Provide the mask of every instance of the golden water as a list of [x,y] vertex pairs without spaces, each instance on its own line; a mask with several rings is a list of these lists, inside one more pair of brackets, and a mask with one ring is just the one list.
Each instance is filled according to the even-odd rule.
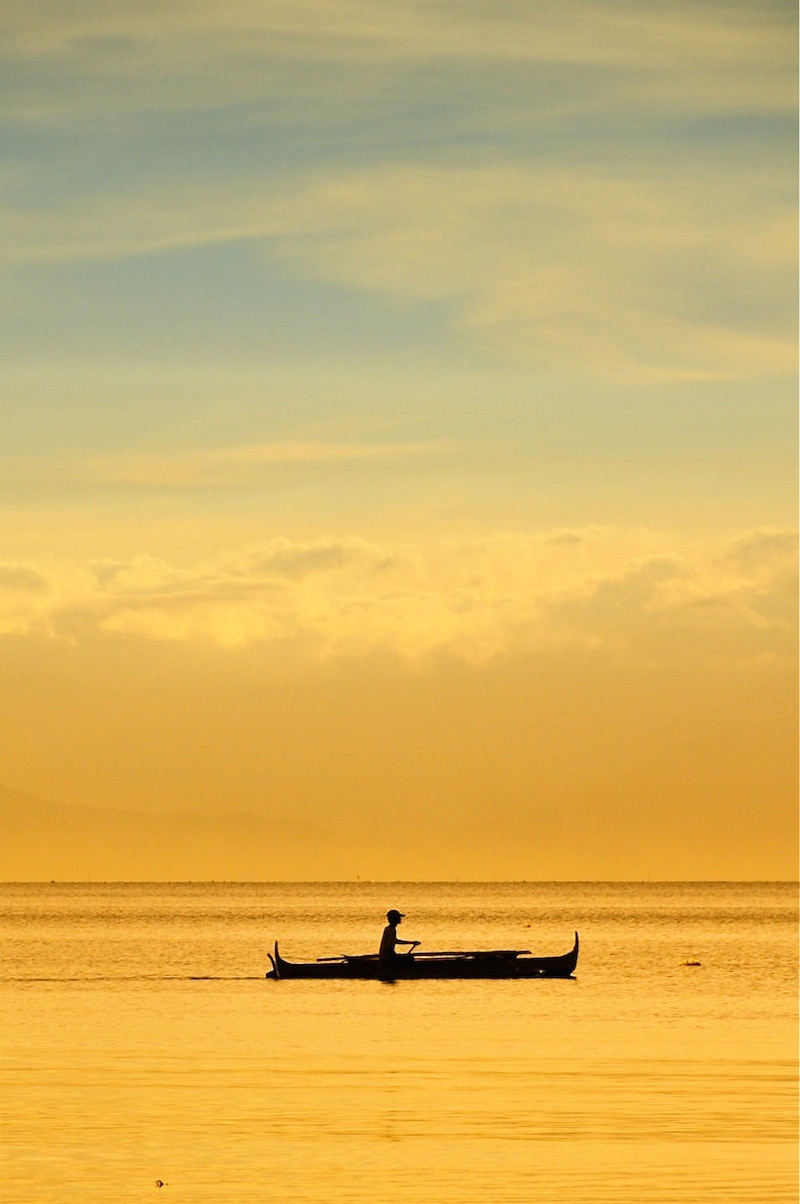
[[[796,888],[759,884],[355,884],[6,885],[0,889],[0,922],[5,952],[1,994],[4,1085],[2,1200],[12,1204],[167,1200],[222,1201],[528,1202],[782,1202],[797,1200],[796,1105]],[[583,944],[575,981],[377,982],[267,982],[265,949],[276,936],[290,958],[364,951],[376,946],[388,906],[407,912],[402,932],[431,948],[517,947],[548,955],[567,951],[577,927]]]

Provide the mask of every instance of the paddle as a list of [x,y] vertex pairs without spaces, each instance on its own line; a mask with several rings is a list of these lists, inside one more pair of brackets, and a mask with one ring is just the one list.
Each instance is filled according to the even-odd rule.
[[471,951],[445,951],[425,952],[414,954],[415,958],[491,957],[503,957],[507,958],[530,953],[530,950],[475,950]]
[[[435,951],[410,954],[416,959],[456,958],[497,957],[511,958],[530,953],[530,950],[484,950],[460,951]],[[364,955],[345,955],[317,958],[317,962],[326,963],[346,961],[378,960],[378,955],[374,954]]]
[[319,963],[326,963],[346,961],[367,960],[377,960],[378,954],[368,954],[366,955],[342,955],[326,957],[322,957],[315,959]]

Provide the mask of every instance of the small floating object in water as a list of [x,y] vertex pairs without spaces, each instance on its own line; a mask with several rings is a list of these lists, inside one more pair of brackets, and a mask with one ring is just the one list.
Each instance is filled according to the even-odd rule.
[[155,1180],[155,1185],[157,1188],[161,1188],[169,1185],[165,1182],[160,1179]]
[[687,967],[700,967],[702,963],[696,959],[688,959],[681,963],[682,966]]

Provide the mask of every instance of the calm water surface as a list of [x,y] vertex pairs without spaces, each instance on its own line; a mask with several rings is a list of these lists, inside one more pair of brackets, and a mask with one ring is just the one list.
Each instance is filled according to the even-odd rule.
[[[161,1200],[224,1201],[528,1202],[788,1202],[797,1200],[796,1065],[796,886],[768,884],[272,884],[4,885],[0,889],[4,966],[1,993],[4,1103],[2,1199],[12,1204]],[[401,934],[423,940],[423,948],[518,947],[544,955],[566,952],[580,929],[581,955],[575,981],[348,983],[266,982],[266,949],[276,936],[290,958],[374,950],[388,906],[408,913]]]

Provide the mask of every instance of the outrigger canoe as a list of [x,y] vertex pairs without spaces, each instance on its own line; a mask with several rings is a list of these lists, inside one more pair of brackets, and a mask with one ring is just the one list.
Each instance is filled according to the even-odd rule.
[[376,954],[321,958],[314,962],[301,963],[287,961],[281,955],[276,941],[273,953],[268,954],[271,966],[264,977],[275,980],[293,978],[324,979],[372,979],[393,981],[401,979],[570,978],[577,965],[579,946],[578,934],[576,931],[573,949],[567,954],[551,957],[531,957],[528,950],[510,950],[419,952],[397,955],[389,962],[380,960]]

